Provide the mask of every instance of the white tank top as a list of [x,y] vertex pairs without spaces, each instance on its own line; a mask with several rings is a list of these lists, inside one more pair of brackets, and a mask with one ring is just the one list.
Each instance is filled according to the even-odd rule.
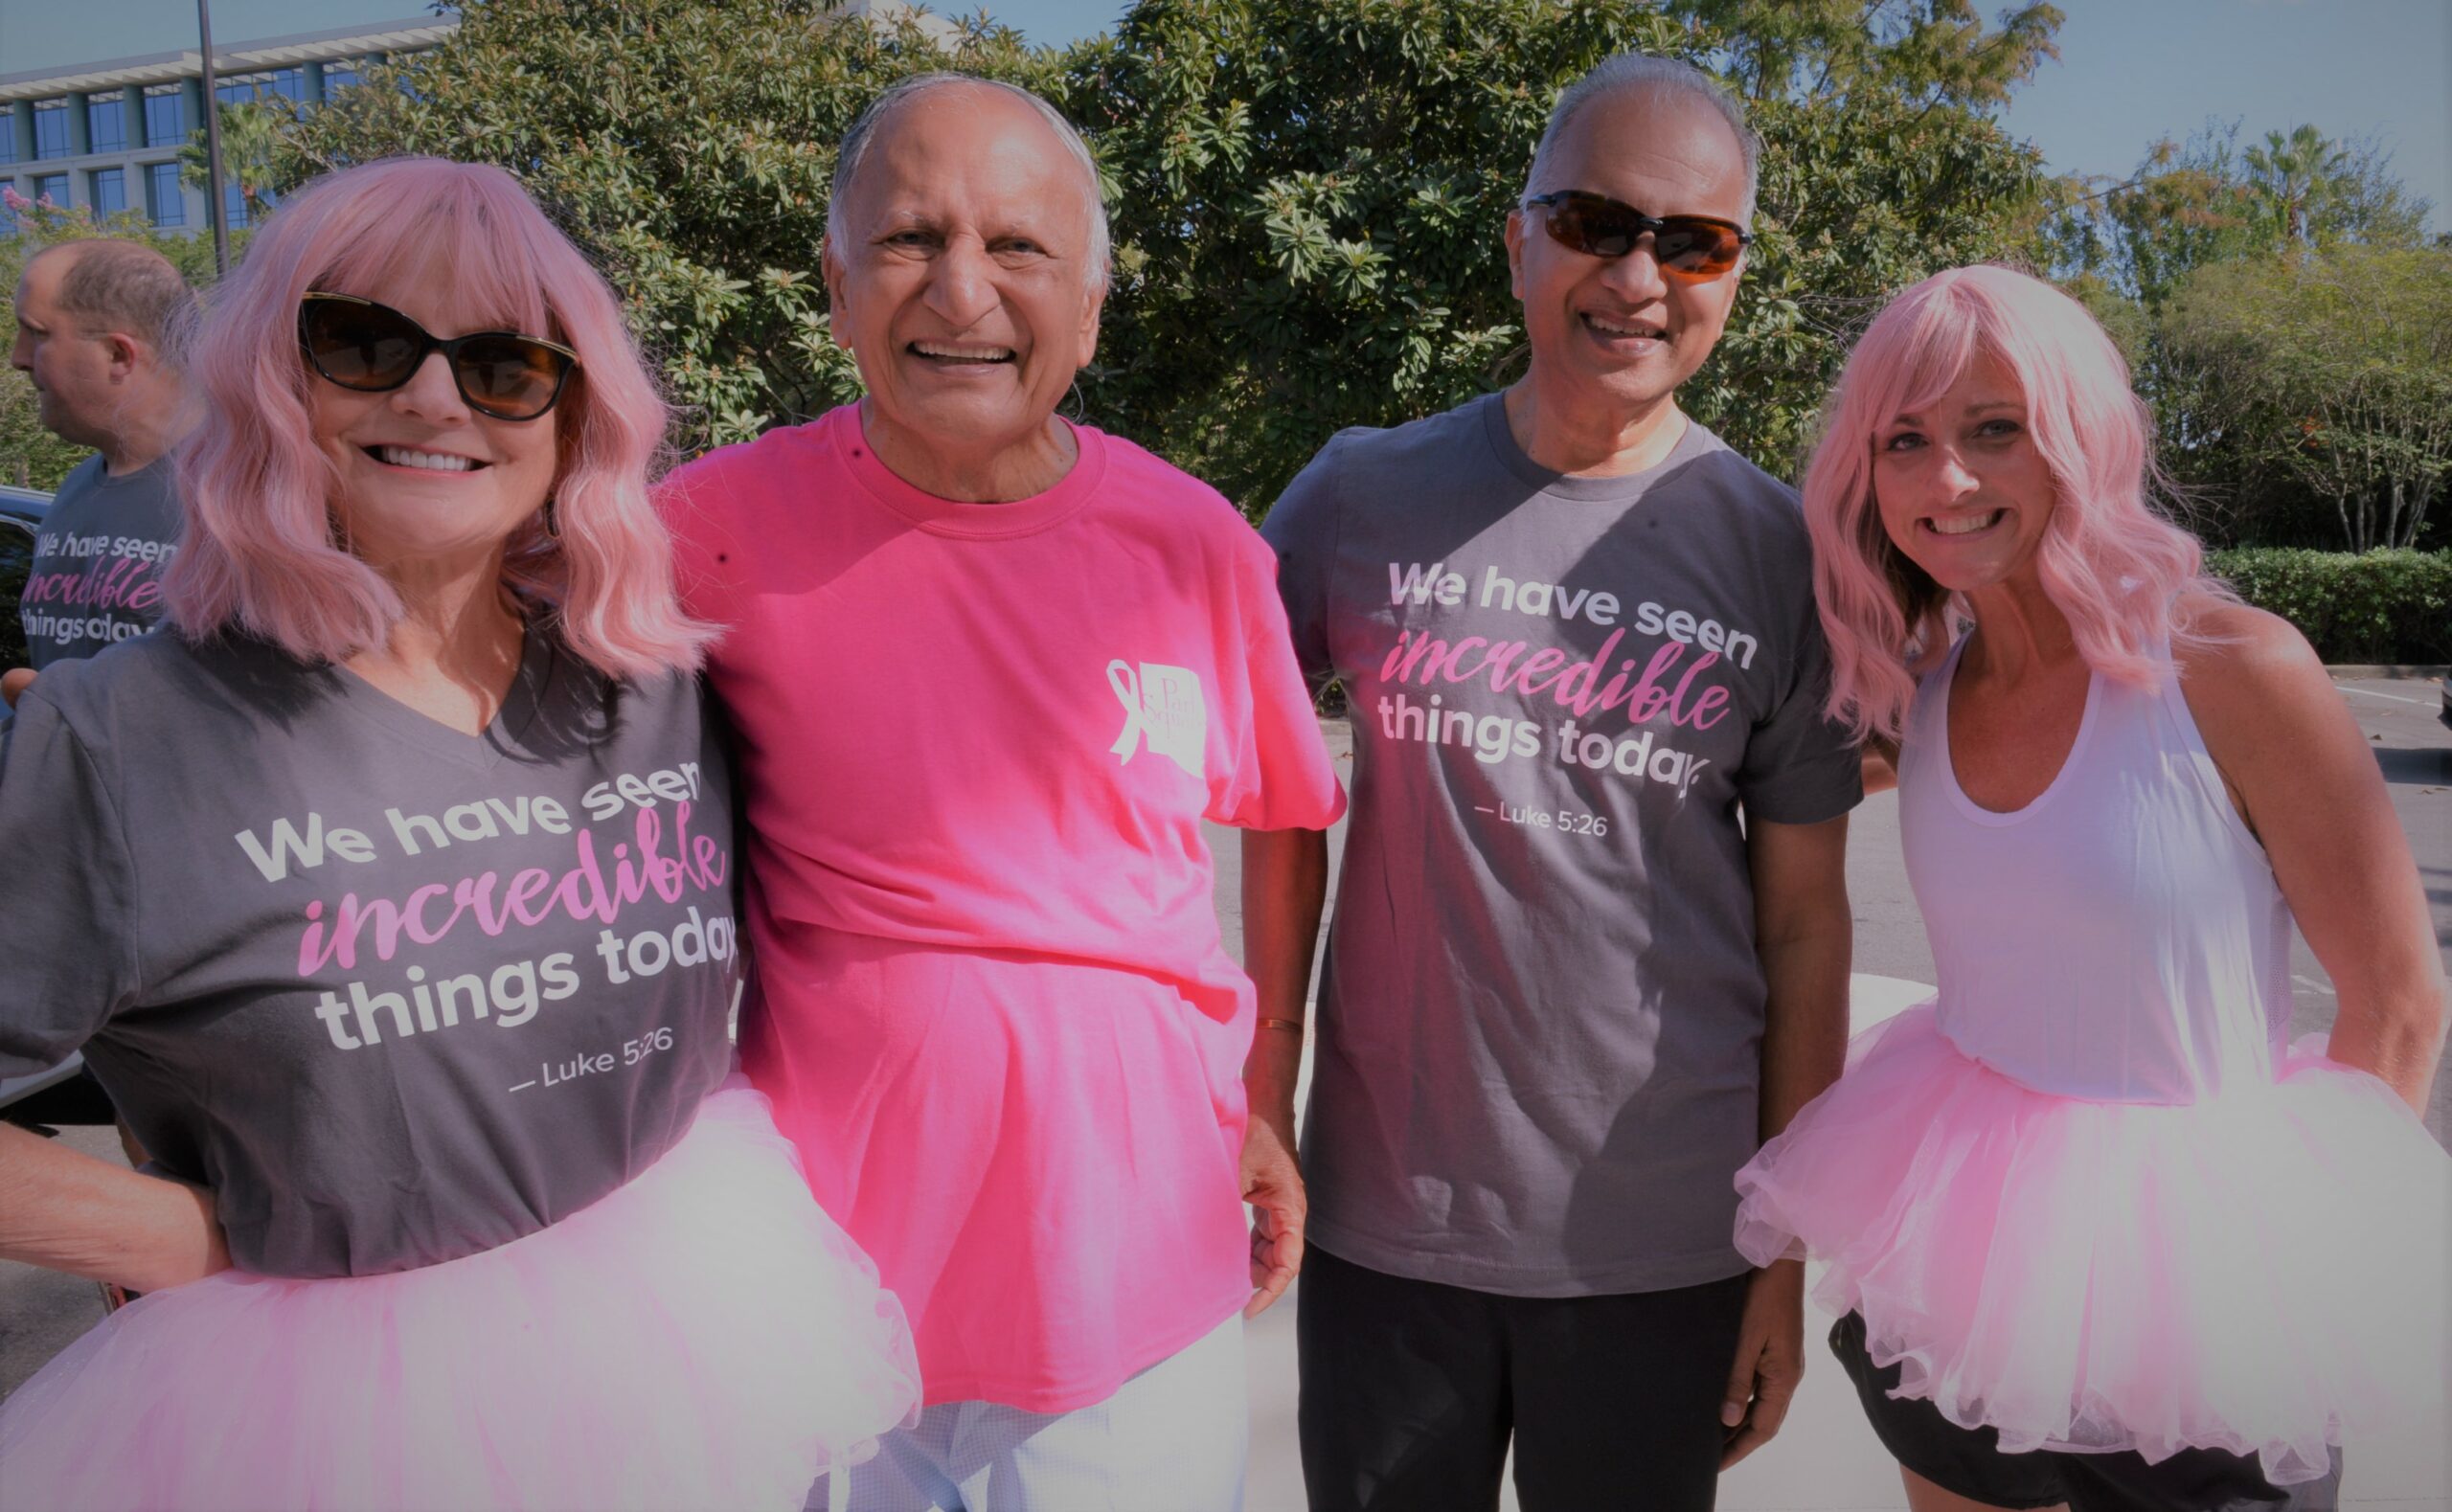
[[1910,711],[1899,765],[1900,820],[1907,872],[1927,924],[1938,974],[1937,1026],[1963,1052],[2040,1092],[2099,1100],[2186,1104],[2240,1082],[2269,1083],[2289,1029],[2291,918],[2265,854],[2236,813],[2174,677],[2149,692],[2092,675],[2077,736],[2060,772],[2034,801],[2009,814],[1979,808],[1959,787],[1947,744],[1949,692],[1965,641],[1921,685]]

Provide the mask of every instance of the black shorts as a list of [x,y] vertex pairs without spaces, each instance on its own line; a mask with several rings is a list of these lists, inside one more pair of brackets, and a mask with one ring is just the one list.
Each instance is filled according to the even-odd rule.
[[1306,1251],[1298,1299],[1301,1449],[1311,1512],[1487,1512],[1498,1505],[1502,1473],[1512,1438],[1516,1491],[1524,1512],[1699,1512],[1712,1506],[1726,1433],[1717,1416],[1737,1343],[1748,1275],[1663,1292],[1558,1298],[1518,1298],[1390,1275],[1336,1258],[1314,1244]]
[[2004,1453],[1993,1429],[1967,1429],[1951,1422],[1929,1401],[1889,1396],[1900,1382],[1900,1366],[1877,1367],[1868,1353],[1863,1319],[1852,1312],[1837,1321],[1829,1336],[1832,1349],[1852,1380],[1875,1433],[1900,1464],[1948,1492],[2004,1508],[2038,1508],[2067,1502],[2071,1512],[2333,1512],[2339,1503],[2341,1456],[2335,1450],[2331,1475],[2322,1480],[2279,1489],[2264,1478],[2257,1459],[2211,1450],[2188,1450],[2150,1465],[2136,1453],[2083,1454],[2044,1451]]

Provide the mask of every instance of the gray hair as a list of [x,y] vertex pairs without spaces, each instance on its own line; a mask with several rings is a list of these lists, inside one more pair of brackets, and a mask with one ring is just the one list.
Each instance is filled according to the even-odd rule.
[[[1740,224],[1750,229],[1759,191],[1760,140],[1747,124],[1740,104],[1708,72],[1682,60],[1630,52],[1608,56],[1561,92],[1533,154],[1523,196],[1527,199],[1543,190],[1543,179],[1556,146],[1572,121],[1585,106],[1605,96],[1639,90],[1672,92],[1708,104],[1730,127],[1740,147],[1745,168],[1744,197]],[[1642,207],[1653,214],[1660,213],[1660,207]]]
[[897,106],[929,90],[955,85],[969,85],[1002,92],[1028,103],[1055,132],[1081,171],[1092,229],[1084,275],[1093,289],[1105,288],[1110,277],[1110,235],[1097,165],[1082,136],[1056,107],[1034,93],[1008,82],[952,71],[936,71],[909,77],[894,84],[859,114],[841,142],[827,211],[827,234],[839,249],[847,243],[844,212],[850,190],[880,124]]
[[57,244],[39,256],[60,256],[68,260],[57,289],[57,305],[90,333],[111,332],[133,336],[159,353],[165,350],[175,324],[194,311],[194,295],[179,272],[163,255],[141,243],[111,237],[91,237]]

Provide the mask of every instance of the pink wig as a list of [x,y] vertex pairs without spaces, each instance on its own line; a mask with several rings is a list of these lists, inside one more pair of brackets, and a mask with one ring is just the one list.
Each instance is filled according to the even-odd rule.
[[534,523],[511,537],[506,555],[505,583],[550,607],[571,650],[611,676],[640,676],[697,666],[710,629],[684,617],[675,598],[670,543],[648,500],[649,470],[660,457],[667,411],[628,337],[614,291],[500,168],[401,157],[325,175],[283,203],[215,296],[187,361],[204,414],[177,461],[189,529],[164,584],[168,616],[180,632],[199,640],[235,627],[271,640],[304,662],[335,662],[385,643],[403,607],[389,582],[343,547],[331,509],[335,477],[310,439],[308,394],[319,382],[299,350],[298,308],[309,288],[384,300],[388,289],[433,270],[460,296],[459,312],[471,328],[502,324],[571,346],[580,359],[550,418],[559,456],[553,494],[559,537]]
[[1887,535],[1873,491],[1875,437],[1900,415],[1919,411],[1939,398],[1981,353],[2011,369],[2025,395],[2028,425],[2055,485],[2055,509],[2035,555],[2042,587],[2068,621],[2088,666],[2117,681],[2152,688],[2170,670],[2159,648],[2170,638],[2189,639],[2184,589],[2224,592],[2203,575],[2197,539],[2160,516],[2147,500],[2154,472],[2149,415],[2131,388],[2124,359],[2092,317],[2077,302],[2044,282],[1999,266],[1974,266],[1941,272],[1905,290],[1881,312],[1852,350],[1826,413],[1802,492],[1812,545],[1818,605],[1834,666],[1828,713],[1862,737],[1899,735],[1918,672],[1929,669],[1946,649],[1966,608],[1899,552]]

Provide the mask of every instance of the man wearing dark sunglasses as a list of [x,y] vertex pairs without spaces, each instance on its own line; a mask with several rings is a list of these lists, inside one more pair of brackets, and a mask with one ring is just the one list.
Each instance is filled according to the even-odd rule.
[[[1510,1445],[1524,1508],[1708,1508],[1719,1472],[1776,1433],[1802,1367],[1802,1269],[1751,1270],[1731,1245],[1735,1170],[1838,1072],[1845,1039],[1850,918],[1844,889],[1845,816],[1860,796],[1855,754],[1820,714],[1826,666],[1796,498],[1681,413],[1677,391],[1705,363],[1732,310],[1750,237],[1757,147],[1734,102],[1689,64],[1629,55],[1609,60],[1561,95],[1505,237],[1531,362],[1512,387],[1409,426],[1339,435],[1288,488],[1266,522],[1299,657],[1314,683],[1341,679],[1353,711],[1353,819],[1326,967],[1304,1163],[1311,1207],[1299,1308],[1304,1462],[1313,1508],[1494,1508]],[[1253,834],[1245,838],[1246,958],[1269,1019],[1301,1017],[1327,869],[1323,835]],[[1300,1037],[1263,1036],[1248,1077],[1256,1129],[1288,1129]]]

